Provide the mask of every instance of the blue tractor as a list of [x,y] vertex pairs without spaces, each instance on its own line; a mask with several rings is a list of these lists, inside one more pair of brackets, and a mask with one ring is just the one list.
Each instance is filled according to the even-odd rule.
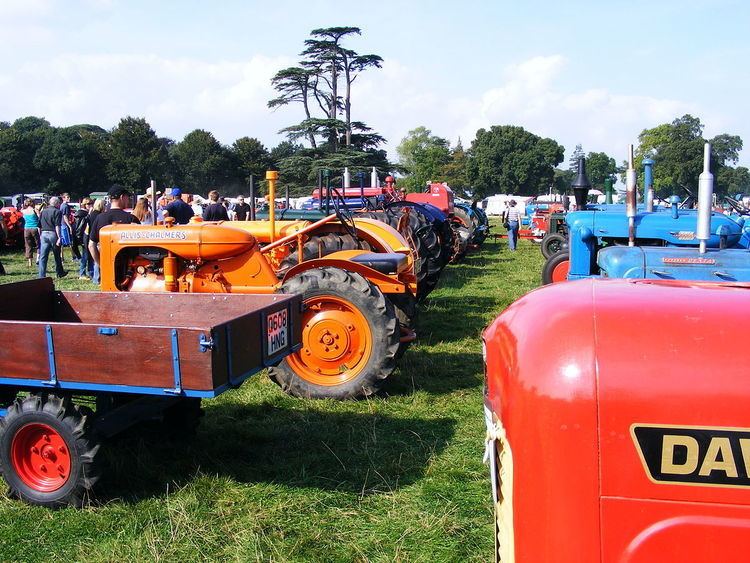
[[[747,248],[750,237],[750,226],[745,227],[744,219],[713,212],[708,205],[707,210],[709,220],[705,233],[698,233],[696,227],[697,211],[677,208],[678,197],[673,196],[671,209],[657,212],[647,211],[649,204],[648,197],[645,207],[638,209],[635,199],[635,170],[632,166],[632,146],[626,184],[628,200],[623,213],[622,208],[603,211],[599,208],[568,213],[566,217],[568,236],[568,247],[550,256],[543,267],[542,280],[544,284],[588,277],[600,274],[602,259],[598,256],[606,249],[606,255],[618,256],[618,263],[622,264],[622,250],[629,248],[636,254],[661,250],[666,248],[689,250],[698,248],[701,242],[711,249]],[[578,173],[573,185],[577,203],[582,210],[585,200],[580,197],[586,193],[590,185],[585,173],[585,162],[581,158]],[[700,239],[699,234],[705,235],[705,239]],[[648,187],[649,178],[647,174],[646,182]]]
[[597,267],[602,277],[733,282],[750,282],[750,254],[748,250],[750,239],[750,226],[744,227],[744,218],[740,217],[735,222],[740,229],[740,236],[730,231],[723,219],[731,219],[723,215],[711,212],[713,196],[713,176],[709,170],[710,144],[706,143],[704,150],[704,169],[699,178],[698,214],[691,216],[695,229],[695,238],[698,242],[698,246],[661,248],[649,247],[612,247],[604,249],[597,255]]

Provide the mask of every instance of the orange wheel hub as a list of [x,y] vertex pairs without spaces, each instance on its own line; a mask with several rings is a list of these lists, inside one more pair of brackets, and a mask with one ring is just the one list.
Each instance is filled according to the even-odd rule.
[[553,283],[567,281],[568,277],[570,262],[569,260],[565,260],[560,263],[554,267],[551,277]]
[[288,357],[288,363],[299,376],[314,384],[328,386],[338,385],[354,379],[362,370],[368,361],[372,350],[372,335],[367,319],[360,310],[347,301],[338,297],[327,295],[321,295],[304,300],[307,308],[303,315],[302,348],[295,354]]

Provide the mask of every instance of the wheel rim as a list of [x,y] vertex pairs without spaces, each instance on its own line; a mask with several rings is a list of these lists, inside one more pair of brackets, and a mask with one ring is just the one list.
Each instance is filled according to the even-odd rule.
[[289,364],[300,377],[314,384],[326,386],[340,385],[354,379],[365,367],[372,351],[372,334],[367,319],[360,310],[344,299],[328,295],[313,297],[305,300],[306,310],[303,314],[302,348],[296,353],[288,357]]
[[47,493],[55,491],[62,487],[69,479],[71,466],[71,455],[67,444],[61,435],[50,426],[40,423],[32,423],[24,426],[15,434],[11,446],[11,460],[14,470],[22,481],[28,486],[38,491]]
[[567,281],[567,278],[569,270],[569,259],[565,259],[554,267],[552,273],[551,278],[553,283]]
[[562,249],[562,245],[560,241],[555,240],[548,245],[548,249],[550,253],[550,254],[554,254],[561,250]]

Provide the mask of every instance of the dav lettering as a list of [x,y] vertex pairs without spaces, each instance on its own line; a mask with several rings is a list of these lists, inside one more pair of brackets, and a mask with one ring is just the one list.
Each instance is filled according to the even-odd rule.
[[750,429],[741,429],[706,427],[685,427],[662,425],[634,424],[631,428],[631,435],[649,478],[656,483],[689,484],[734,487],[750,487]]

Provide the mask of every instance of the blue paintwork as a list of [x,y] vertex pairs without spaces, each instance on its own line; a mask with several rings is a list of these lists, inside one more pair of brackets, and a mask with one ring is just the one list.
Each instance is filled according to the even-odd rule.
[[51,324],[45,326],[46,339],[48,351],[48,355],[50,375],[50,379],[44,383],[44,385],[53,386],[56,384],[57,380],[56,363],[52,330]]
[[[596,257],[597,253],[602,247],[615,242],[622,244],[627,243],[628,233],[628,220],[622,211],[602,211],[598,210],[577,211],[568,213],[566,219],[569,235],[569,244],[570,266],[568,279],[578,279],[588,277],[595,273]],[[681,209],[676,219],[671,213],[657,212],[648,213],[640,211],[635,218],[636,228],[636,244],[642,244],[678,247],[697,247],[699,242],[695,237],[697,213],[693,210],[685,212]],[[750,243],[750,234],[744,232],[744,220],[713,212],[711,223],[711,236],[707,243],[708,248],[719,248],[723,237],[725,247],[738,247],[742,244]]]
[[705,254],[700,254],[697,248],[621,247],[607,247],[598,253],[597,260],[602,277],[623,278],[689,280],[723,282],[750,282],[750,252],[746,249],[708,249]]

